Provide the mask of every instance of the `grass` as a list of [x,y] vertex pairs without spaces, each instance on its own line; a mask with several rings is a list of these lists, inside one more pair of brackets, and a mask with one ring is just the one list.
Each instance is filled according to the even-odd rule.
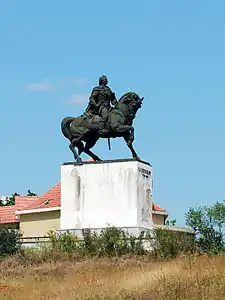
[[167,261],[153,261],[146,257],[137,258],[133,257],[127,257],[111,259],[83,259],[72,255],[40,259],[37,255],[33,259],[31,254],[29,260],[24,260],[17,256],[5,259],[0,262],[0,299],[5,300],[13,299],[40,300],[45,299],[64,300],[77,299],[81,300],[104,299],[141,299],[146,300],[155,299],[225,299],[225,253],[214,257],[202,256],[182,257]]

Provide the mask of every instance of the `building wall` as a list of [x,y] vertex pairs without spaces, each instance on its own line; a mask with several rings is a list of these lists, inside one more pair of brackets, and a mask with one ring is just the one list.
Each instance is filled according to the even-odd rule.
[[165,224],[164,220],[165,216],[164,215],[160,215],[154,214],[152,215],[153,221],[153,225],[164,225]]
[[24,238],[25,237],[32,237],[45,236],[49,230],[58,230],[60,227],[60,210],[55,211],[37,213],[25,214],[20,215],[20,230]]
[[3,228],[15,229],[19,229],[19,223],[9,223],[7,224],[0,224],[0,229]]

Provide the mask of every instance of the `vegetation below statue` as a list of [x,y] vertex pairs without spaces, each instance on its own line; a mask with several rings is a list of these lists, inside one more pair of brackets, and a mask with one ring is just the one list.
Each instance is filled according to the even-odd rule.
[[225,279],[225,242],[221,235],[225,227],[225,206],[224,201],[206,207],[191,208],[186,215],[186,223],[196,231],[196,237],[187,233],[157,228],[153,240],[149,234],[148,241],[153,241],[154,251],[150,252],[143,249],[143,234],[136,238],[117,228],[110,228],[103,230],[101,234],[97,235],[89,230],[84,230],[84,239],[80,240],[73,235],[68,233],[58,235],[50,233],[50,243],[45,243],[36,248],[22,248],[20,244],[20,233],[14,230],[0,229],[0,289],[1,299],[55,299],[57,294],[57,299],[205,299],[224,299],[225,295],[224,283]]
[[[92,251],[100,250],[105,253],[110,254],[133,247],[133,243],[127,243],[123,236],[114,246],[115,236],[118,232],[113,230],[109,237],[109,232],[105,233],[101,240],[101,246],[96,242],[100,241],[86,236],[86,251],[82,257],[75,252],[70,252],[73,241],[69,235],[65,240],[61,239],[61,243],[65,246],[64,251],[53,251],[46,245],[36,249],[30,248],[24,248],[20,254],[12,255],[0,260],[0,289],[1,299],[13,299],[17,300],[24,299],[57,299],[61,300],[68,299],[137,299],[224,299],[225,295],[224,283],[225,253],[213,256],[202,255],[191,253],[168,259],[147,255],[139,255],[135,252],[121,257],[103,257],[89,256]],[[168,238],[164,238],[162,245],[165,253],[173,253],[174,249]],[[141,249],[137,246],[136,250]]]

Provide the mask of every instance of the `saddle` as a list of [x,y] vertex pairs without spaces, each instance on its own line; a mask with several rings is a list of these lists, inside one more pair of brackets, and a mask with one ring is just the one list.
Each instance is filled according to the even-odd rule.
[[98,115],[86,114],[87,115],[83,115],[85,124],[85,128],[86,126],[89,130],[97,132],[100,131],[108,131],[110,126],[109,125],[109,118],[108,118],[105,123],[102,118]]

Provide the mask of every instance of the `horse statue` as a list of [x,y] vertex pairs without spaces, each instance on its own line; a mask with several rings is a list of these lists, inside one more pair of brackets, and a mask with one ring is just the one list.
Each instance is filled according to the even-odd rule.
[[[105,131],[99,130],[101,121],[101,117],[97,115],[92,115],[84,114],[78,117],[67,117],[62,120],[61,125],[62,134],[70,141],[69,147],[73,154],[75,159],[78,163],[82,163],[80,156],[83,152],[90,156],[94,161],[100,161],[101,159],[90,150],[95,145],[99,138],[108,138],[109,146],[110,149],[110,138],[123,137],[134,158],[139,158],[133,147],[134,135],[134,128],[132,125],[137,112],[141,108],[144,97],[140,99],[139,95],[133,92],[128,92],[119,99],[114,107],[110,109],[104,130]],[[75,146],[78,150],[78,153],[75,148]],[[83,143],[83,142],[85,142],[85,147]]]

